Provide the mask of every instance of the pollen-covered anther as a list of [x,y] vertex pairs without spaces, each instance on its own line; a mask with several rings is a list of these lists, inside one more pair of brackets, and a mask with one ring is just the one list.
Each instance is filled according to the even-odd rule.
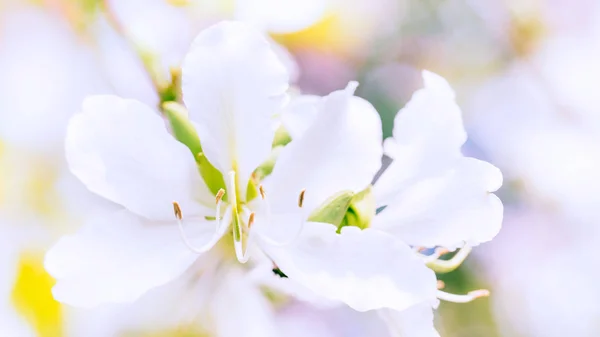
[[253,212],[251,213],[250,213],[247,225],[248,229],[250,229],[253,224],[255,220],[255,213]]
[[259,190],[261,197],[262,200],[265,200],[266,198],[266,194],[264,190],[262,183],[260,186],[259,184]]
[[437,288],[438,290],[446,288],[445,287],[445,282],[442,280],[437,280]]
[[485,289],[475,290],[470,292],[465,295],[461,295],[449,293],[439,290],[437,291],[437,295],[438,299],[450,302],[459,303],[467,303],[479,298],[491,296],[489,290]]
[[215,199],[216,197],[216,204],[219,204],[221,201],[225,193],[225,191],[222,187],[217,193]]
[[303,188],[299,195],[298,202],[298,207],[302,208],[304,202],[305,194],[306,190],[304,189]]
[[174,201],[172,202],[175,216],[178,220],[182,220],[182,213],[181,209],[179,205],[176,201]]

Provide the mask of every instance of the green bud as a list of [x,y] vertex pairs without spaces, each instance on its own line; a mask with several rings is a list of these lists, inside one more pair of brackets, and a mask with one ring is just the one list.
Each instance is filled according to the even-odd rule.
[[316,210],[312,212],[308,219],[309,221],[329,223],[337,227],[339,227],[342,223],[354,196],[353,191],[342,191],[330,197],[320,206]]
[[171,128],[174,137],[180,142],[187,146],[193,154],[199,169],[201,176],[212,193],[216,195],[221,188],[225,189],[225,183],[222,173],[217,169],[207,160],[202,151],[200,140],[194,127],[189,120],[185,107],[178,103],[174,102],[165,102],[162,106]]
[[340,228],[346,226],[354,226],[363,229],[368,228],[376,213],[376,205],[374,196],[372,191],[372,187],[371,185],[364,190],[354,195]]

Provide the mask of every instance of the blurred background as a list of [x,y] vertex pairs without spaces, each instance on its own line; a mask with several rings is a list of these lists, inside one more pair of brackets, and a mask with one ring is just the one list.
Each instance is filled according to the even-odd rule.
[[295,85],[305,93],[324,94],[344,87],[350,79],[361,82],[357,94],[371,101],[382,116],[384,137],[391,136],[394,115],[421,85],[420,69],[427,69],[443,75],[455,87],[470,139],[462,152],[495,163],[505,174],[505,182],[499,194],[505,205],[504,228],[493,242],[481,245],[457,271],[441,276],[450,292],[462,292],[484,287],[491,290],[492,296],[467,304],[442,303],[435,322],[443,337],[507,337],[600,336],[600,288],[596,285],[600,272],[600,176],[600,2],[596,0],[163,0],[0,0],[0,330],[24,325],[37,336],[79,335],[67,323],[74,315],[53,300],[50,291],[53,281],[42,267],[43,252],[61,235],[78,227],[83,217],[107,206],[86,191],[67,171],[62,145],[67,121],[88,94],[111,93],[156,105],[160,99],[156,90],[179,62],[193,37],[203,28],[225,18],[252,22],[271,36],[292,73]]

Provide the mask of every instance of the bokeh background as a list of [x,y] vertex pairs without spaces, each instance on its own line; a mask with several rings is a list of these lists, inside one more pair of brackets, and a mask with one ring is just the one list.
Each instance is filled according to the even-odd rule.
[[[89,335],[69,326],[68,309],[53,301],[50,291],[53,281],[42,269],[43,252],[62,234],[76,229],[83,217],[108,206],[88,193],[67,171],[62,145],[67,119],[78,110],[82,100],[88,94],[113,93],[154,105],[159,102],[156,85],[147,74],[149,68],[157,78],[169,76],[169,68],[177,65],[195,34],[203,28],[222,19],[250,20],[282,46],[280,51],[293,74],[295,86],[304,93],[325,94],[344,87],[349,80],[359,80],[358,94],[372,102],[382,116],[384,137],[391,135],[393,117],[421,85],[420,70],[425,68],[445,76],[456,90],[470,139],[462,150],[468,155],[490,161],[502,169],[506,180],[499,194],[506,208],[503,230],[494,241],[479,246],[460,269],[442,277],[449,291],[464,292],[479,288],[490,288],[492,296],[467,304],[442,303],[435,319],[442,337],[508,337],[600,336],[600,289],[597,281],[600,274],[600,177],[600,1],[594,0],[145,0],[0,0],[0,332],[19,320],[27,323],[38,336]],[[140,60],[138,53],[156,56]]]

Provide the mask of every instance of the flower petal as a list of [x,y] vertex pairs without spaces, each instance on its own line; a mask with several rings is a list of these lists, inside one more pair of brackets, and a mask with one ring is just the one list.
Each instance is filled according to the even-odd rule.
[[393,138],[386,139],[385,146],[385,154],[394,159],[392,163],[379,179],[375,190],[378,203],[384,205],[406,182],[427,174],[441,166],[445,167],[456,159],[462,156],[460,150],[467,138],[463,125],[460,109],[454,99],[454,93],[444,79],[432,73],[425,71],[424,76],[425,88],[417,91],[405,107],[397,113],[394,123]]
[[271,174],[264,183],[267,194],[271,195],[273,213],[288,212],[296,207],[300,190],[306,189],[303,207],[308,213],[334,194],[345,190],[360,191],[368,186],[381,165],[382,150],[381,141],[382,137],[381,122],[376,111],[370,103],[352,95],[357,83],[350,83],[346,90],[337,91],[322,99],[319,105],[317,114],[314,121],[301,137],[295,139],[283,149]]
[[[198,255],[190,251],[181,240],[176,224],[149,222],[140,218],[128,211],[123,210],[106,214],[91,221],[75,234],[61,238],[48,252],[45,259],[45,268],[57,281],[53,291],[54,297],[61,302],[80,307],[93,307],[103,303],[124,303],[133,302],[149,290],[167,283],[179,276],[197,259]],[[202,223],[187,232],[188,239],[198,245],[209,241],[214,232],[214,224]]]
[[224,173],[237,169],[241,190],[239,195],[244,196],[247,182],[255,168],[269,156],[274,135],[274,131],[271,126],[271,118],[282,105],[288,85],[288,75],[284,66],[273,51],[263,35],[249,26],[238,22],[222,22],[205,30],[198,35],[183,63],[182,90],[190,118],[200,126],[197,130],[206,156],[213,165]]
[[387,309],[383,309],[378,312],[379,314],[387,324],[392,336],[401,337],[440,337],[433,324],[433,315],[432,306],[427,302],[423,302],[423,303],[415,305],[405,310],[398,311]]
[[281,121],[287,131],[292,139],[298,139],[306,132],[314,122],[318,115],[319,111],[319,105],[322,99],[321,97],[313,95],[302,95],[292,98],[281,115]]
[[197,170],[193,156],[185,146],[177,141],[168,133],[162,120],[152,109],[136,101],[123,99],[115,96],[91,96],[84,101],[82,113],[74,116],[69,123],[66,140],[66,154],[71,172],[76,176],[93,192],[124,206],[136,214],[155,220],[169,220],[174,219],[172,205],[173,200],[179,202],[186,215],[192,215],[200,211],[200,207],[194,200],[195,188],[204,187]]
[[276,336],[275,316],[271,304],[264,295],[259,285],[254,283],[251,279],[247,278],[244,271],[234,268],[223,277],[220,281],[215,296],[212,301],[212,308],[211,312],[214,316],[216,328],[216,335],[226,337],[251,336],[263,336],[265,337]]
[[443,246],[452,249],[462,246],[463,244],[474,245],[491,240],[500,230],[503,214],[503,204],[493,193],[502,185],[502,174],[498,169],[489,163],[472,158],[461,158],[452,166],[433,175],[428,176],[407,186],[389,202],[386,208],[375,217],[373,227],[391,233],[411,245],[428,247]]
[[466,133],[463,126],[461,112],[454,99],[454,93],[443,77],[424,71],[425,88],[416,92],[411,100],[395,119],[394,137],[385,142],[386,154],[394,159],[374,186],[378,206],[387,206],[374,220],[373,227],[392,233],[409,244],[430,247],[440,245],[449,248],[456,248],[464,244],[475,245],[492,239],[500,229],[503,207],[498,198],[492,193],[502,185],[502,175],[496,167],[485,162],[462,156],[461,147],[466,140]]
[[371,229],[361,230],[355,227],[344,227],[339,235],[333,225],[320,223],[308,223],[301,238],[291,246],[283,248],[267,247],[267,253],[287,276],[302,284],[316,293],[329,299],[341,301],[358,311],[365,311],[383,308],[402,310],[420,302],[435,300],[436,284],[435,274],[429,270],[407,245],[387,234],[380,231]]

